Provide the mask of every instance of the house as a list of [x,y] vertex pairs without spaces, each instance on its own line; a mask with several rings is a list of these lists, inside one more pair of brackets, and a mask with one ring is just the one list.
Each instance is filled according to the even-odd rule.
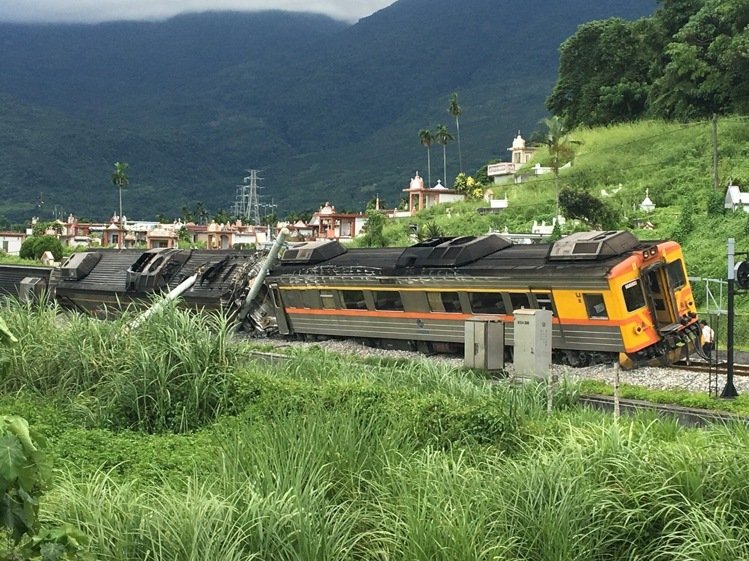
[[25,233],[20,232],[0,231],[0,252],[10,255],[18,256],[22,245],[27,236]]
[[741,191],[740,187],[735,185],[728,185],[724,203],[724,208],[734,211],[740,209],[749,214],[749,193]]
[[449,189],[441,184],[441,180],[432,188],[425,187],[424,182],[417,171],[415,175],[411,180],[408,188],[402,191],[408,193],[409,201],[409,208],[408,215],[413,216],[419,211],[437,204],[462,201],[465,199],[465,195],[456,190]]
[[309,239],[352,239],[358,235],[366,223],[367,218],[365,214],[359,213],[341,213],[336,211],[335,207],[327,201],[318,211],[313,214],[307,226],[311,229]]

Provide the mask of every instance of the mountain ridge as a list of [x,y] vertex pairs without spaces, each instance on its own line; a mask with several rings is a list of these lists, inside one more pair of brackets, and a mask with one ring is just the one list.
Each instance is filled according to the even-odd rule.
[[[592,16],[644,17],[655,9],[655,0],[638,0],[623,7],[613,0],[590,6],[581,0],[528,0],[525,13],[511,10],[512,2],[469,0],[458,5],[444,0],[401,0],[351,25],[318,15],[269,12],[253,15],[219,12],[185,15],[163,21],[53,26],[0,24],[0,118],[5,125],[0,135],[0,212],[20,222],[37,210],[35,191],[44,191],[48,204],[64,205],[67,211],[102,220],[117,196],[109,181],[113,161],[130,162],[131,187],[124,193],[125,206],[171,215],[201,199],[213,211],[231,206],[235,188],[249,167],[264,169],[266,194],[281,212],[315,207],[330,198],[343,208],[359,208],[377,193],[394,206],[413,171],[425,168],[425,152],[415,132],[445,122],[454,132],[454,120],[446,111],[448,94],[457,90],[462,107],[461,136],[466,172],[502,155],[518,127],[529,135],[544,115],[543,103],[555,79],[559,43]],[[432,178],[442,177],[441,147],[432,147]],[[457,173],[457,148],[448,145],[448,179]],[[14,111],[34,118],[12,119]]]

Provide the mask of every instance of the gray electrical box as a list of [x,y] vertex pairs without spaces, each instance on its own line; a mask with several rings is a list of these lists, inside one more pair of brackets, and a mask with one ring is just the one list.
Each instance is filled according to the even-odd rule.
[[40,299],[47,287],[46,282],[43,278],[37,277],[24,277],[18,286],[19,299],[23,301],[31,301]]
[[552,352],[552,311],[543,309],[520,309],[514,311],[514,369],[516,374],[520,376],[531,376],[546,377],[551,374]]
[[464,350],[466,367],[492,371],[504,369],[504,326],[501,320],[492,316],[472,316],[465,321],[465,329]]

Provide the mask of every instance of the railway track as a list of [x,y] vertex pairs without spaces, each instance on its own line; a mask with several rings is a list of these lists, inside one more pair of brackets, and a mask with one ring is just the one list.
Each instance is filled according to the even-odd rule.
[[[625,415],[629,415],[644,411],[650,411],[663,418],[673,418],[680,424],[684,426],[701,427],[714,423],[724,424],[734,422],[740,422],[749,424],[749,418],[721,411],[692,408],[669,404],[662,404],[640,400],[620,398],[619,403],[620,412]],[[614,397],[601,395],[580,395],[578,399],[580,404],[603,411],[613,412],[615,407]],[[289,360],[289,356],[281,353],[271,352],[251,351],[249,355],[260,361],[282,366]],[[698,364],[693,362],[689,365],[675,365],[674,368],[697,370],[726,365],[716,365]],[[743,371],[743,375],[749,375],[749,365],[734,365]]]
[[[681,425],[699,427],[712,423],[727,423],[736,422],[749,423],[749,418],[725,412],[711,410],[691,408],[669,404],[662,404],[645,401],[621,398],[619,402],[620,411],[626,415],[640,411],[652,411],[660,417],[675,418]],[[609,411],[614,411],[614,398],[610,396],[594,395],[582,395],[578,397],[580,403],[600,410]]]
[[[693,371],[697,372],[710,373],[721,375],[725,375],[727,372],[727,363],[723,361],[716,363],[688,362],[680,361],[670,366],[670,368]],[[749,376],[749,365],[743,364],[734,364],[733,369],[735,376]]]

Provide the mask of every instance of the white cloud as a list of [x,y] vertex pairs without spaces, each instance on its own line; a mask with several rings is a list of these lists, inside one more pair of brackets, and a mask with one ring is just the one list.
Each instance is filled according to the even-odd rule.
[[224,10],[252,11],[261,10],[283,10],[321,13],[339,19],[353,22],[393,3],[395,0],[0,0],[0,21],[11,22],[96,22],[116,20],[143,20],[164,19],[181,13]]

